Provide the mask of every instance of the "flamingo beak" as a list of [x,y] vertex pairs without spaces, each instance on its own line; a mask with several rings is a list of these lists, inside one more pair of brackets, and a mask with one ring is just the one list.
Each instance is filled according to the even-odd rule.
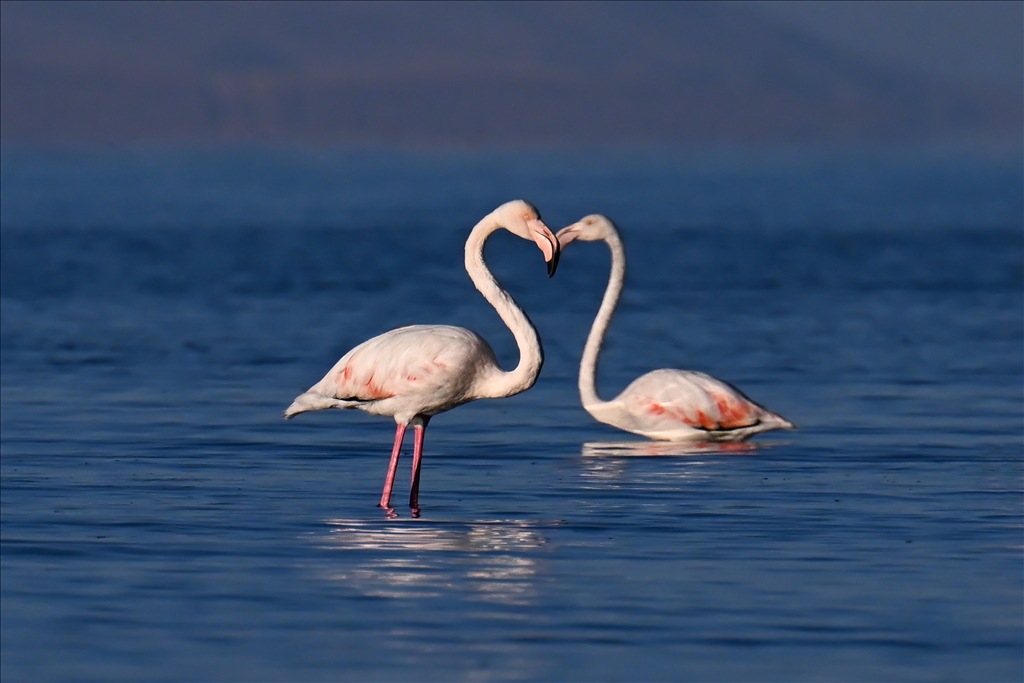
[[560,256],[561,247],[559,241],[546,225],[539,219],[534,219],[527,222],[531,235],[543,253],[547,264],[548,277],[555,275]]
[[552,243],[554,251],[551,259],[547,261],[547,270],[549,278],[553,276],[556,272],[560,257],[560,246],[558,241],[557,241],[552,234]]
[[560,230],[557,234],[557,239],[561,248],[565,248],[569,244],[576,240],[579,237],[581,228],[577,222]]

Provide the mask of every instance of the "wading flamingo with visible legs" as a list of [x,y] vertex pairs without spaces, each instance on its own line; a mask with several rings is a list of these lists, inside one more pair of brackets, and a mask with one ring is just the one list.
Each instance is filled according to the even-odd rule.
[[476,287],[513,333],[520,352],[519,365],[509,373],[502,370],[490,345],[479,334],[461,327],[437,325],[413,325],[392,330],[362,343],[343,356],[321,381],[296,398],[283,415],[289,419],[302,412],[332,408],[359,409],[372,414],[394,417],[397,427],[391,458],[379,506],[388,509],[405,430],[411,423],[415,432],[409,507],[417,511],[424,432],[431,417],[476,399],[507,397],[527,390],[535,383],[543,363],[543,351],[538,334],[525,313],[496,281],[483,260],[484,242],[496,231],[503,228],[524,239],[536,241],[547,263],[549,277],[555,273],[560,253],[558,240],[543,222],[534,206],[518,199],[502,205],[481,220],[472,230],[465,245],[465,267]]
[[625,255],[622,242],[613,223],[602,215],[590,215],[560,231],[557,236],[563,250],[574,241],[605,241],[610,248],[612,263],[609,281],[582,355],[578,385],[583,406],[597,421],[656,440],[675,441],[699,440],[740,441],[760,432],[778,429],[794,429],[793,424],[750,400],[736,388],[701,372],[667,369],[654,370],[633,381],[621,394],[611,401],[601,401],[596,390],[596,369],[602,343],[622,290],[625,273]]

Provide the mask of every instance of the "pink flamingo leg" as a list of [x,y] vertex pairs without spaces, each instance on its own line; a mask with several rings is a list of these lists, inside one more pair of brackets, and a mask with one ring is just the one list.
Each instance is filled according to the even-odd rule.
[[410,507],[414,510],[418,510],[418,494],[420,479],[420,470],[425,429],[426,425],[415,424],[414,427],[414,449],[412,471],[412,477],[410,493]]
[[394,444],[389,467],[379,507],[387,509],[389,505],[392,489],[397,470],[400,453],[403,440],[407,425],[399,424],[397,426]]

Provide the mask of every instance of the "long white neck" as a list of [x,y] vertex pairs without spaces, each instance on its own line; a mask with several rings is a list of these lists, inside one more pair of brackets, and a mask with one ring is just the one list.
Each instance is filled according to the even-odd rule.
[[541,370],[544,360],[542,347],[536,330],[525,313],[499,284],[485,264],[483,257],[484,245],[489,236],[502,227],[494,216],[488,215],[473,228],[465,246],[465,267],[475,286],[494,308],[513,334],[520,352],[520,361],[516,368],[510,372],[498,371],[479,387],[477,392],[481,397],[496,398],[514,395],[531,387],[535,382]]
[[621,294],[625,275],[625,257],[623,244],[617,234],[611,232],[605,240],[611,250],[611,270],[608,284],[599,309],[586,342],[581,361],[578,385],[582,404],[588,411],[603,403],[596,391],[596,378],[597,364],[605,335]]

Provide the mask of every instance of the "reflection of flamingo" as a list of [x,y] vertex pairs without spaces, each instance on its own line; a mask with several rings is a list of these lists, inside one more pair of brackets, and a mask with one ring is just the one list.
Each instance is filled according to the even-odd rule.
[[397,427],[390,464],[379,506],[387,509],[406,427],[412,423],[415,433],[410,506],[416,510],[424,431],[432,416],[473,400],[511,396],[532,387],[543,365],[543,351],[536,331],[523,311],[499,285],[484,263],[483,250],[486,239],[500,228],[536,242],[545,256],[549,275],[554,275],[560,251],[558,241],[541,220],[535,207],[519,199],[500,206],[474,226],[465,245],[465,266],[474,284],[511,330],[520,350],[520,362],[512,372],[502,372],[491,346],[479,335],[465,328],[435,325],[415,325],[395,329],[364,342],[344,355],[322,380],[296,398],[283,415],[288,419],[301,412],[333,408],[357,408],[369,413],[394,417]]
[[583,444],[581,454],[585,456],[602,458],[643,457],[730,455],[734,456],[755,455],[760,448],[752,443],[743,443],[732,441],[657,441],[625,441],[623,442],[589,442]]
[[694,440],[740,441],[760,432],[777,429],[794,429],[792,423],[751,401],[735,388],[704,373],[671,369],[654,370],[638,378],[612,401],[602,401],[596,393],[596,367],[603,339],[621,293],[625,272],[625,257],[622,243],[612,222],[602,215],[590,215],[560,231],[558,237],[562,249],[574,241],[605,241],[611,250],[612,266],[608,285],[585,346],[580,366],[579,387],[583,407],[598,421],[654,439],[671,441]]

